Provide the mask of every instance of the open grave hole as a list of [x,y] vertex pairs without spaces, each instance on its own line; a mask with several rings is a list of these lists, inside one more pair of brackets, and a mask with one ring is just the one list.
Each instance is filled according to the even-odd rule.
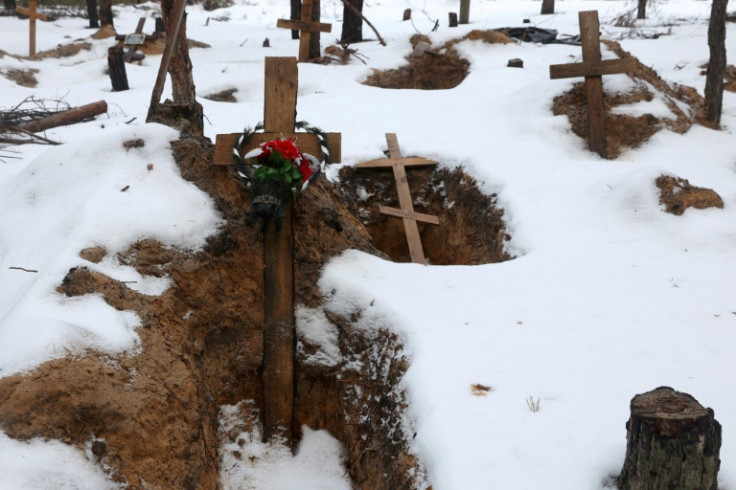
[[[428,90],[449,89],[458,86],[466,77],[469,71],[470,63],[459,55],[453,46],[465,40],[480,40],[490,43],[507,43],[512,42],[510,38],[504,34],[496,31],[487,31],[475,30],[468,33],[462,38],[448,41],[440,47],[436,48],[429,47],[421,52],[417,52],[407,57],[408,64],[399,68],[387,70],[375,70],[362,84],[383,88],[396,89],[415,89]],[[422,43],[430,44],[430,39],[426,35],[416,34],[409,39],[413,49]]]
[[[629,53],[623,50],[618,43],[611,41],[601,41],[621,58],[630,57],[634,59],[635,67],[633,71],[627,74],[635,83],[635,87],[627,93],[605,93],[603,101],[605,114],[606,157],[610,159],[615,158],[628,149],[639,147],[660,130],[667,129],[683,135],[695,123],[704,124],[702,116],[703,98],[694,88],[677,84],[671,85],[660,78],[654,70],[644,65]],[[558,115],[566,115],[574,133],[587,141],[589,128],[588,124],[586,95],[584,82],[574,83],[572,88],[553,100],[553,114]],[[635,116],[617,112],[617,108],[643,102],[649,102],[660,97],[671,113],[669,117],[656,116],[650,113]]]
[[[217,452],[233,435],[218,429],[220,407],[241,406],[245,423],[263,410],[262,362],[264,314],[263,239],[261,229],[244,225],[250,198],[232,169],[212,166],[213,146],[208,140],[185,136],[171,144],[183,177],[210,195],[226,223],[201,251],[194,253],[165,247],[153,240],[141,240],[114,257],[98,246],[80,250],[80,265],[70,270],[57,290],[62,297],[73,298],[91,294],[98,295],[116,309],[134,312],[140,320],[140,347],[133,353],[112,355],[93,351],[79,352],[45,363],[30,372],[0,379],[0,420],[6,435],[21,440],[35,438],[56,439],[85,450],[118,481],[132,488],[216,489],[223,454]],[[334,331],[336,355],[319,355],[324,348],[303,332],[297,312],[297,356],[294,425],[327,430],[344,446],[346,468],[356,488],[426,488],[426,478],[421,464],[409,449],[412,435],[402,414],[407,405],[398,386],[408,364],[399,339],[387,325],[369,330],[360,327],[361,311],[343,317],[325,308],[323,295],[316,285],[326,261],[345,250],[354,249],[383,257],[366,229],[345,206],[336,186],[322,179],[301,196],[294,209],[295,303],[301,310],[322,318],[323,327]],[[96,272],[93,265],[105,259],[133,268],[143,275],[169,278],[171,287],[157,297],[137,292],[132,285]]]
[[[504,250],[504,245],[510,238],[507,233],[502,210],[498,207],[495,193],[489,196],[482,193],[475,180],[467,175],[462,168],[451,170],[444,168],[406,168],[409,186],[416,211],[439,217],[440,225],[435,225],[417,222],[425,255],[432,265],[475,265],[505,261],[513,258]],[[395,180],[391,169],[359,169],[347,167],[340,170],[340,194],[348,209],[366,228],[377,248],[396,262],[410,262],[410,255],[402,219],[380,214],[378,204],[399,208]]]

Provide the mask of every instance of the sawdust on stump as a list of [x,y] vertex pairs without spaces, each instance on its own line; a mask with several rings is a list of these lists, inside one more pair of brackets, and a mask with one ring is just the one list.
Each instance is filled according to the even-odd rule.
[[[208,140],[186,135],[171,145],[182,175],[212,197],[225,223],[200,252],[187,252],[165,247],[153,240],[141,240],[113,259],[147,276],[168,277],[172,285],[160,296],[143,295],[127,284],[80,265],[70,270],[57,290],[69,298],[97,294],[116,309],[135,312],[142,324],[136,330],[141,342],[135,353],[113,355],[90,351],[47,362],[30,372],[0,379],[0,419],[6,435],[21,440],[42,437],[89,449],[101,466],[108,468],[112,477],[132,489],[157,488],[216,489],[218,484],[218,407],[246,401],[256,412],[263,407],[261,379],[264,313],[263,278],[263,238],[261,228],[244,225],[251,200],[232,168],[212,166],[213,146]],[[424,468],[410,450],[411,434],[406,434],[403,413],[407,403],[398,385],[408,365],[399,339],[388,326],[368,332],[353,325],[361,318],[359,310],[345,317],[324,310],[325,318],[337,329],[340,358],[331,365],[313,361],[316,347],[301,335],[297,354],[295,425],[328,430],[344,444],[347,456],[347,469],[356,486],[364,488],[412,488],[425,484]],[[368,203],[353,202],[338,186],[322,180],[299,196],[294,206],[295,304],[320,310],[325,300],[316,284],[327,261],[348,248],[388,258],[375,244],[405,241],[403,230],[395,226],[396,238],[370,236],[378,230],[362,212]],[[483,263],[501,258],[504,233],[500,214],[461,171],[428,171],[418,174],[411,170],[414,198],[427,203],[423,211],[441,216],[440,235],[425,235],[427,244],[442,241],[455,256],[442,256],[429,245],[428,254],[439,263]],[[80,258],[96,264],[109,255],[103,247],[80,250]],[[367,170],[347,184],[369,186]],[[393,187],[392,177],[385,175],[376,186]]]
[[677,215],[682,215],[688,208],[692,207],[696,209],[705,209],[713,207],[723,209],[724,203],[718,193],[711,189],[692,186],[687,179],[672,176],[662,175],[655,180],[656,185],[660,190],[660,194],[659,203],[664,205],[666,212]]
[[2,72],[2,75],[6,78],[24,87],[35,87],[38,83],[38,81],[34,75],[40,71],[37,69],[27,69],[25,70],[12,68]]
[[[667,129],[680,134],[687,132],[694,123],[707,124],[702,117],[703,98],[694,88],[677,84],[671,85],[661,79],[653,69],[642,64],[629,53],[623,50],[618,43],[610,41],[602,41],[621,58],[632,57],[635,62],[635,69],[627,75],[637,82],[637,86],[626,94],[604,94],[604,106],[605,116],[604,123],[607,146],[606,158],[613,159],[629,148],[638,148],[660,130]],[[573,132],[582,138],[587,140],[589,128],[587,110],[587,102],[584,82],[579,82],[566,92],[553,100],[553,115],[567,115]],[[673,117],[662,118],[649,114],[637,116],[612,113],[613,109],[620,106],[653,100],[655,96],[650,86],[662,96]]]

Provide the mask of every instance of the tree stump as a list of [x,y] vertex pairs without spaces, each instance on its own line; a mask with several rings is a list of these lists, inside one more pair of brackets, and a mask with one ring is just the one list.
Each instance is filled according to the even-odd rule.
[[720,465],[719,454],[721,443],[721,426],[714,418],[713,410],[702,406],[691,395],[679,392],[669,387],[661,387],[647,393],[636,395],[630,405],[631,414],[627,425],[627,451],[622,471],[617,480],[619,490],[660,490],[664,489],[717,490],[717,475]]
[[456,12],[450,12],[449,15],[449,27],[457,27],[458,25],[458,17]]
[[122,45],[116,44],[118,45],[108,48],[108,67],[113,91],[124,91],[129,89],[127,76],[124,59],[124,51]]

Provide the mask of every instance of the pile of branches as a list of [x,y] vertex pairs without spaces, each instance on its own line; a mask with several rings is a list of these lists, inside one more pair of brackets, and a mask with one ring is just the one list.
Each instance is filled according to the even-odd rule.
[[40,99],[30,96],[14,107],[8,110],[0,110],[0,144],[16,144],[36,143],[59,144],[29,130],[32,123],[41,119],[69,110],[69,104],[62,100],[56,100]]

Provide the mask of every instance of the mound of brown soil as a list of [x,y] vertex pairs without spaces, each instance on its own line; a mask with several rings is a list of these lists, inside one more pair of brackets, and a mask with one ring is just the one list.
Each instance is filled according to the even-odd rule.
[[662,175],[656,179],[656,184],[660,191],[660,196],[659,203],[665,205],[666,212],[677,215],[682,215],[689,208],[704,209],[714,207],[723,209],[724,205],[722,198],[712,189],[697,187],[690,185],[689,181],[685,179],[677,177]]
[[[646,83],[638,83],[636,88],[627,94],[604,94],[605,119],[604,123],[607,145],[606,158],[614,159],[627,149],[639,147],[660,129],[667,129],[681,134],[687,132],[694,123],[701,123],[703,99],[694,88],[676,84],[672,86],[660,78],[654,70],[642,64],[629,53],[623,50],[617,42],[603,41],[612,51],[622,58],[629,57],[635,59],[635,69],[627,75],[634,80],[647,82],[663,97],[667,106],[674,115],[670,118],[661,118],[648,114],[637,117],[623,114],[615,114],[611,112],[615,107],[654,99],[654,94]],[[571,125],[573,132],[582,138],[587,139],[588,133],[587,103],[584,82],[575,84],[570,90],[554,99],[552,112],[556,115],[566,115]],[[678,102],[682,103],[690,109],[685,111]]]
[[29,69],[25,70],[17,69],[9,69],[1,74],[6,78],[17,83],[18,85],[26,87],[35,87],[38,83],[38,82],[34,75],[40,71],[37,69]]
[[221,102],[229,102],[233,103],[238,101],[233,94],[237,92],[237,88],[230,88],[211,94],[203,96],[206,99]]
[[39,59],[52,58],[58,58],[74,56],[83,50],[90,50],[92,46],[91,43],[85,42],[77,43],[64,45],[60,45],[53,49],[40,52],[35,56]]

